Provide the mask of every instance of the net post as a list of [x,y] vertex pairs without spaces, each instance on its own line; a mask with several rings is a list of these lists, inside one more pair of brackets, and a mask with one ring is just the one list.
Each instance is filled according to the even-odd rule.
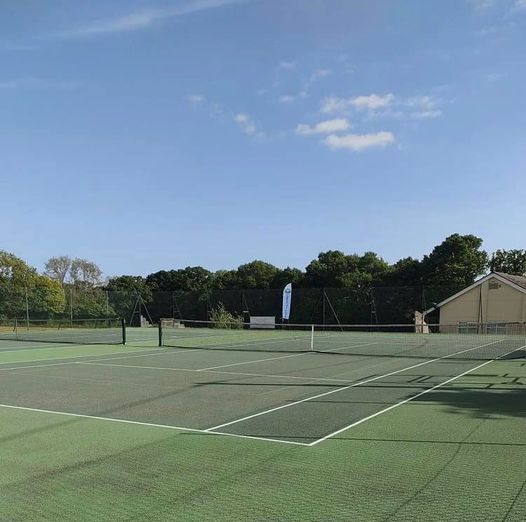
[[311,351],[314,351],[314,325],[311,325],[311,330],[310,347]]
[[122,344],[125,345],[126,345],[126,322],[124,318],[121,318],[122,337]]
[[159,319],[158,328],[158,346],[161,347],[163,346],[163,342],[162,335],[163,334],[162,329],[162,321],[163,320]]

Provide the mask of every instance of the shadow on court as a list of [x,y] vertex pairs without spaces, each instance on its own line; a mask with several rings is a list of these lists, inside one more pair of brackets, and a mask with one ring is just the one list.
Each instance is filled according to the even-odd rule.
[[510,389],[496,387],[488,389],[447,388],[439,389],[422,396],[415,400],[415,402],[441,404],[447,406],[450,412],[466,414],[479,418],[495,417],[502,416],[526,418],[526,385],[522,388],[514,388]]

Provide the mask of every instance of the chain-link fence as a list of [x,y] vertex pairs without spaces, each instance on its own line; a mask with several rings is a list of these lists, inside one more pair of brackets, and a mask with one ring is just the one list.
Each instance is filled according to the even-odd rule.
[[[28,289],[24,287],[0,287],[0,319],[17,318],[21,320],[54,319],[79,319],[123,317],[130,326],[139,326],[141,322],[157,323],[160,318],[208,320],[212,311],[222,305],[228,312],[246,319],[250,316],[281,316],[282,289],[232,289],[203,292],[189,291],[154,292],[143,296],[133,291],[107,291],[102,288],[81,288],[67,285],[60,294],[46,295],[39,289]],[[458,291],[458,287],[422,287],[333,288],[294,288],[293,292],[290,322],[300,324],[379,324],[412,322],[416,311],[423,311]]]

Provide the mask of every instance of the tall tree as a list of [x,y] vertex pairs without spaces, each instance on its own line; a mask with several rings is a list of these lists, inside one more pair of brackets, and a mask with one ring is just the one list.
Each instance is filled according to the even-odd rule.
[[98,266],[96,263],[82,258],[76,258],[71,261],[70,272],[72,281],[75,285],[84,286],[94,286],[101,283],[102,270]]
[[420,261],[411,257],[401,259],[391,266],[387,272],[382,276],[383,283],[389,286],[400,287],[406,286],[413,287],[420,286],[422,283],[422,269]]
[[389,265],[374,252],[367,252],[362,255],[353,254],[347,255],[340,251],[330,251],[320,253],[317,259],[312,261],[306,268],[306,273],[305,278],[308,285],[312,287],[366,287],[380,280],[389,269]]
[[296,268],[287,267],[284,269],[280,269],[273,278],[270,284],[271,288],[275,288],[282,289],[286,284],[291,283],[299,284],[304,276],[303,272]]
[[46,312],[50,314],[62,312],[64,308],[64,294],[59,283],[38,274],[36,270],[24,261],[13,254],[0,250],[0,313],[9,316],[25,316],[27,310],[25,306],[29,305],[30,311]]
[[52,257],[46,262],[45,267],[45,274],[52,279],[57,280],[63,287],[69,275],[72,264],[72,259],[68,256],[59,256],[55,257]]
[[151,274],[146,277],[147,284],[155,291],[173,291],[177,290],[194,291],[204,291],[210,288],[213,276],[211,272],[200,266],[188,267],[183,269],[166,271],[162,270]]
[[516,249],[510,250],[498,250],[492,254],[489,264],[491,271],[498,272],[503,272],[508,274],[526,276],[526,250]]
[[425,285],[448,286],[467,286],[473,283],[475,279],[484,273],[488,264],[488,257],[486,252],[481,249],[482,239],[472,235],[453,234],[445,239],[441,244],[435,247],[431,253],[423,257],[422,266],[423,281]]
[[123,292],[135,296],[139,293],[145,301],[151,301],[152,293],[151,287],[147,284],[146,279],[141,276],[124,275],[122,276],[114,277],[110,278],[105,288],[108,292]]
[[37,273],[36,269],[30,266],[24,261],[13,254],[3,250],[0,250],[0,284],[8,285],[17,285],[22,286],[30,284],[33,280]]
[[307,285],[313,287],[342,287],[342,279],[347,272],[348,266],[348,260],[346,255],[342,251],[335,250],[320,253],[316,259],[310,262],[306,269],[306,273],[305,277]]
[[239,266],[236,273],[237,284],[239,288],[254,289],[266,289],[271,287],[273,280],[279,272],[278,268],[271,264],[260,260],[255,260],[253,261]]

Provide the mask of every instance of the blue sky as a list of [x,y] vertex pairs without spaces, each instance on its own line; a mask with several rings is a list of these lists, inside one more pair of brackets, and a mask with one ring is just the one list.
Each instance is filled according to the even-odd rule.
[[231,268],[259,257],[280,266],[303,267],[322,250],[337,249],[350,253],[374,250],[391,262],[408,255],[420,257],[453,232],[478,234],[486,249],[525,248],[526,196],[526,0],[372,0],[281,0],[65,1],[3,1],[0,10],[0,176],[2,239],[0,246],[40,268],[49,256],[67,254],[97,261],[107,275],[149,272],[198,264],[210,269]]

